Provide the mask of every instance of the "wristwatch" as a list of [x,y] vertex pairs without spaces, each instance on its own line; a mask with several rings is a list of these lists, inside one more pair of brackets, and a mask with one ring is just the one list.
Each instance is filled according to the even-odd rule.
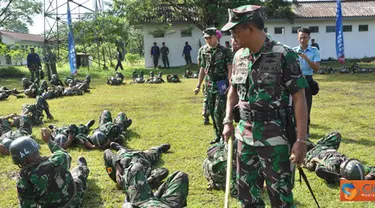
[[223,119],[223,125],[230,123],[233,123],[233,120],[229,118],[228,119],[227,117]]
[[200,86],[198,85],[197,84],[196,88],[200,89]]
[[307,139],[297,139],[296,142],[298,142],[302,143],[307,144]]

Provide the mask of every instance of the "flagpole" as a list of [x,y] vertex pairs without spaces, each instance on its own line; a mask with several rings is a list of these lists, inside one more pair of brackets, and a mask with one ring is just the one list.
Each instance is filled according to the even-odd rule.
[[342,13],[341,0],[336,0],[337,7],[336,10],[336,52],[337,58],[339,63],[344,64],[345,62],[344,43],[343,31],[342,18]]

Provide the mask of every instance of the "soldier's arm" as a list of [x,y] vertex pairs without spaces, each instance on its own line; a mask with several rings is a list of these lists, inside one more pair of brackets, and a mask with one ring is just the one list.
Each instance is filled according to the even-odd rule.
[[73,134],[71,133],[68,134],[68,139],[64,144],[63,143],[61,147],[65,150],[70,146],[71,146],[71,145],[74,140]]
[[[238,93],[237,94],[237,89],[232,85],[232,81],[230,79],[230,86],[227,97],[226,117],[227,118],[233,121],[233,109],[236,104],[238,104],[239,100]],[[236,70],[235,65],[235,60],[232,61],[233,65],[233,69],[231,69],[231,76],[230,76],[232,79],[232,75],[235,74]],[[228,77],[229,79],[229,76]]]
[[33,187],[31,187],[30,183],[25,180],[27,179],[21,178],[17,180],[17,189],[18,197],[20,204],[20,208],[37,208],[38,206],[37,202],[35,201],[35,197],[33,193],[32,194]]
[[51,152],[53,153],[51,157],[49,158],[50,162],[56,166],[61,166],[66,169],[69,170],[71,162],[71,156],[61,147],[54,142],[55,141],[50,140],[48,143],[48,146]]
[[230,50],[231,49],[226,48],[225,51],[226,51],[225,56],[225,62],[227,65],[228,75],[229,85],[231,85],[232,72],[232,68],[233,56]]
[[303,75],[297,60],[297,54],[289,48],[284,55],[283,62],[283,74],[284,82],[292,97],[294,108],[296,122],[297,132],[297,139],[305,139],[307,130],[307,106],[305,96],[305,92],[304,88],[308,87],[307,81],[305,79]]

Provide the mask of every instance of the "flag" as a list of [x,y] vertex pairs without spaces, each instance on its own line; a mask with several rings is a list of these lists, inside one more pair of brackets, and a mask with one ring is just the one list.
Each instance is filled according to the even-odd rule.
[[68,1],[67,8],[67,21],[69,29],[68,38],[68,51],[70,70],[73,75],[75,75],[77,72],[76,57],[75,44],[74,40],[72,24],[71,15],[70,10],[69,3]]
[[341,0],[336,0],[337,5],[336,14],[336,52],[338,61],[342,64],[345,64],[344,45],[343,29],[342,20],[342,13],[341,4]]

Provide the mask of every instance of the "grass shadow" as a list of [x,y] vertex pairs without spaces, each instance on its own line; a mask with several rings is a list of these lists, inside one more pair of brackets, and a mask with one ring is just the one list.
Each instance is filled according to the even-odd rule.
[[85,205],[91,204],[94,207],[101,207],[98,205],[102,205],[103,204],[103,200],[101,196],[101,189],[97,184],[97,180],[95,179],[90,179],[90,175],[87,182],[87,184],[88,188],[86,190],[84,194],[84,200],[83,200]]
[[356,140],[345,138],[343,138],[342,141],[343,143],[347,143],[347,144],[351,143],[351,144],[355,143],[353,144],[358,144],[364,146],[375,146],[375,141],[373,140],[364,139]]
[[313,139],[322,139],[320,138],[327,136],[325,134],[313,133],[310,134],[312,140]]
[[131,130],[126,130],[126,141],[130,141],[134,138],[141,138],[140,134],[139,134],[136,132],[130,129]]

